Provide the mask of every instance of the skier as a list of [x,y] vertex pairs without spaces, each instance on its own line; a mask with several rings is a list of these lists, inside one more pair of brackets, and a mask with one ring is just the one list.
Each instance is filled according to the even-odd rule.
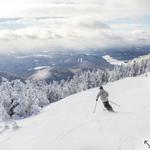
[[97,102],[100,96],[102,102],[103,102],[105,108],[109,111],[115,112],[114,111],[112,107],[109,103],[108,98],[109,95],[107,91],[104,90],[102,86],[100,86],[99,90],[100,88],[100,90],[96,98],[96,100]]

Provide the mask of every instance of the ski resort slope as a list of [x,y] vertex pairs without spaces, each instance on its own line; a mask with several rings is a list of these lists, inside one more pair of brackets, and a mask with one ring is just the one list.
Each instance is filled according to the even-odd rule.
[[133,78],[128,78],[109,84],[103,87],[109,92],[109,99],[121,105],[120,108],[112,104],[117,113],[113,113],[104,111],[100,99],[95,113],[93,113],[95,103],[95,99],[99,89],[97,88],[82,92],[71,96],[50,105],[44,109],[42,111],[39,115],[35,116],[19,121],[18,120],[19,129],[16,130],[8,129],[0,134],[0,150],[147,150],[149,149],[147,145],[144,145],[144,140],[150,140],[150,75],[148,77],[142,76]]

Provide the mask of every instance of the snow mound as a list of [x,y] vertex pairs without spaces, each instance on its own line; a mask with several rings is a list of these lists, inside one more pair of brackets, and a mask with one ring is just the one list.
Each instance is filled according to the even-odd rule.
[[142,76],[134,78],[128,78],[109,84],[104,88],[108,91],[110,95],[109,99],[121,105],[120,108],[112,104],[113,108],[119,113],[110,113],[103,110],[103,106],[99,100],[95,114],[93,112],[95,103],[95,99],[98,92],[98,88],[82,92],[68,97],[56,103],[54,103],[44,109],[39,115],[22,120],[18,121],[19,129],[15,130],[9,129],[4,132],[0,134],[0,150],[147,150],[148,148],[146,144],[144,146],[144,140],[150,140],[150,135],[149,131],[150,127],[150,121],[149,117],[150,111],[150,75],[146,76],[148,77]]

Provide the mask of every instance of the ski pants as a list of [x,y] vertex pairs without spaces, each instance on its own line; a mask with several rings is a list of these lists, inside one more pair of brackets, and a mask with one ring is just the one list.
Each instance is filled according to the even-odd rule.
[[110,111],[113,111],[113,109],[111,105],[110,105],[108,101],[107,102],[103,102],[105,108]]

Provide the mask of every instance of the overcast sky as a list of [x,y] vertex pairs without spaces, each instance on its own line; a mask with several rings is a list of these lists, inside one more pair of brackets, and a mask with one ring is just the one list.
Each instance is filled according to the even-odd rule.
[[7,52],[9,51],[20,52],[40,50],[48,50],[53,51],[57,49],[62,50],[66,49],[69,50],[82,50],[99,48],[100,49],[105,47],[110,48],[114,46],[146,45],[150,43],[150,0],[4,0],[0,0],[0,52]]

